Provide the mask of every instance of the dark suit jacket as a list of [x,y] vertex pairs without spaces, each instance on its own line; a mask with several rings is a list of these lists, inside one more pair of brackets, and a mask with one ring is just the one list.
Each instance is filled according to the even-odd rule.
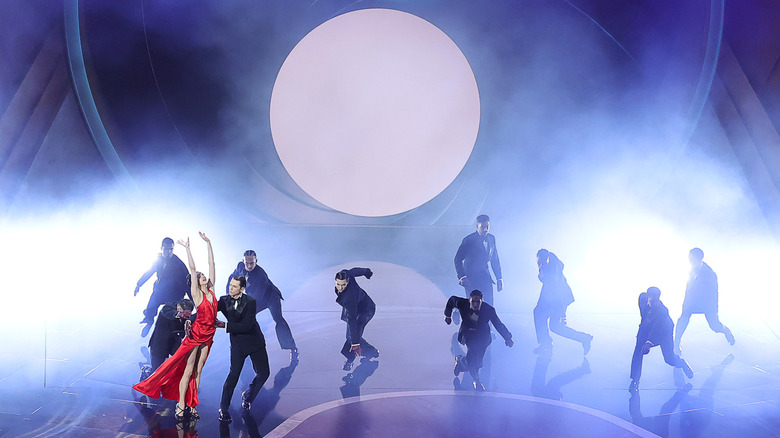
[[186,278],[189,273],[188,269],[182,261],[174,254],[166,261],[160,253],[150,269],[141,276],[137,283],[137,287],[141,287],[155,272],[157,276],[153,288],[153,293],[162,294],[165,299],[175,300],[191,294],[190,289],[187,285]]
[[177,312],[177,302],[172,302],[164,305],[159,312],[153,331],[149,340],[149,347],[157,349],[161,351],[169,351],[172,345],[179,345],[184,336],[184,320],[176,318]]
[[283,299],[281,292],[270,280],[266,272],[258,265],[251,271],[247,271],[244,262],[240,261],[233,273],[229,277],[226,286],[226,294],[229,293],[229,288],[230,282],[234,277],[243,276],[247,279],[246,293],[257,300],[257,310],[258,312],[268,307],[269,300],[274,299]]
[[549,253],[549,261],[546,261],[539,266],[539,271],[538,278],[543,284],[540,294],[539,303],[548,304],[565,307],[574,302],[573,293],[562,272],[564,265],[553,253]]
[[226,330],[230,335],[231,349],[231,353],[247,355],[259,350],[265,348],[265,340],[255,316],[257,303],[255,299],[244,293],[239,299],[238,307],[234,310],[233,299],[228,294],[220,297],[218,303],[218,310],[224,314],[227,320]]
[[462,343],[466,343],[467,337],[473,336],[488,343],[492,342],[489,325],[488,323],[492,323],[495,328],[507,342],[513,337],[506,327],[500,320],[496,313],[495,309],[487,303],[483,302],[479,311],[477,320],[475,321],[470,317],[474,312],[471,308],[469,299],[455,296],[451,296],[447,302],[444,313],[446,317],[451,317],[453,308],[457,308],[461,314],[462,320],[459,331],[458,340]]
[[699,313],[714,312],[718,312],[718,283],[716,274],[706,263],[702,263],[702,267],[695,276],[692,274],[687,284],[683,306],[683,312]]
[[[496,279],[502,279],[501,268],[494,235],[488,233],[483,239],[476,231],[463,239],[457,251],[454,260],[455,268],[459,279],[466,275],[471,280],[477,281],[484,280],[493,282],[488,266],[489,261]],[[487,244],[487,250],[485,247],[485,241]]]
[[668,308],[659,300],[651,306],[647,305],[647,293],[644,292],[639,295],[638,304],[640,309],[641,321],[637,335],[638,344],[649,341],[658,346],[664,339],[671,341],[673,334],[674,324],[669,314]]
[[349,281],[345,290],[341,293],[336,292],[337,295],[336,302],[342,306],[342,312],[341,319],[347,323],[351,338],[356,344],[360,338],[360,326],[365,326],[375,314],[376,307],[374,302],[362,288],[358,284],[355,279],[356,276],[363,276],[370,278],[370,269],[356,267],[349,270]]

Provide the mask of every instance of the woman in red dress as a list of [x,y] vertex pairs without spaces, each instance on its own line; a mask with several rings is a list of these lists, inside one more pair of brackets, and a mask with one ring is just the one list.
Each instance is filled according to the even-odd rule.
[[213,342],[217,309],[217,300],[214,293],[212,280],[215,276],[215,267],[211,242],[203,233],[199,233],[208,246],[209,278],[196,270],[190,247],[189,239],[177,242],[186,248],[191,276],[195,281],[190,282],[192,298],[197,310],[195,322],[190,325],[187,320],[187,335],[174,355],[169,358],[147,379],[133,386],[133,388],[153,398],[163,397],[167,399],[178,401],[175,411],[176,420],[183,420],[186,411],[189,406],[191,418],[196,419],[200,418],[196,408],[199,403],[197,392],[199,388],[201,373]]

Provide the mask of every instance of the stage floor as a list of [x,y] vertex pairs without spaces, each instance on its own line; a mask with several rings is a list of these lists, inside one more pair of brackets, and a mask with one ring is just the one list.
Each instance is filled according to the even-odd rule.
[[482,376],[489,392],[476,395],[468,378],[456,379],[452,371],[454,355],[464,353],[453,337],[457,327],[445,325],[442,313],[446,298],[434,285],[400,271],[388,276],[389,267],[375,265],[375,279],[359,281],[378,303],[377,315],[367,328],[364,337],[380,349],[380,358],[360,361],[351,372],[342,371],[343,359],[339,353],[346,329],[332,291],[332,269],[303,282],[284,302],[284,310],[300,350],[300,360],[291,364],[288,352],[280,349],[268,311],[257,316],[267,339],[272,374],[248,415],[241,412],[239,395],[252,377],[248,361],[231,405],[232,424],[219,426],[217,412],[221,389],[229,368],[229,341],[225,332],[218,332],[202,378],[199,410],[203,419],[177,428],[173,415],[173,401],[152,400],[145,404],[130,387],[137,382],[145,339],[139,338],[141,297],[136,308],[89,316],[74,313],[44,322],[18,318],[4,333],[0,377],[0,437],[26,437],[201,436],[375,437],[394,436],[573,436],[764,437],[780,436],[780,342],[771,324],[758,320],[727,321],[738,341],[730,347],[721,335],[710,332],[702,316],[694,316],[684,338],[683,355],[696,372],[689,385],[683,375],[665,364],[657,348],[646,357],[640,391],[633,395],[628,392],[628,373],[639,313],[568,313],[569,325],[595,335],[592,350],[585,357],[580,344],[553,335],[555,343],[552,355],[534,355],[535,340],[530,307],[522,311],[503,311],[498,296],[497,311],[514,336],[514,348],[505,347],[499,336],[489,349]]

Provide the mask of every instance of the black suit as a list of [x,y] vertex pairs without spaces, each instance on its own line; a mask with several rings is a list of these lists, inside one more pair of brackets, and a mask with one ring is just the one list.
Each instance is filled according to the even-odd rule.
[[296,345],[289,326],[282,314],[282,306],[281,302],[283,299],[281,292],[278,287],[271,282],[266,272],[259,266],[255,266],[252,271],[247,271],[244,262],[239,262],[235,270],[229,277],[226,288],[226,294],[228,291],[231,279],[238,276],[243,276],[247,279],[246,293],[254,298],[257,302],[256,313],[268,308],[275,323],[275,328],[278,341],[282,349],[295,349]]
[[172,302],[164,305],[158,314],[156,324],[149,340],[149,347],[151,359],[151,372],[155,371],[169,356],[173,355],[181,344],[184,334],[184,320],[176,317],[178,313],[177,306],[178,302]]
[[362,337],[365,327],[375,314],[376,308],[374,301],[368,295],[357,283],[355,279],[356,276],[364,276],[370,279],[372,273],[370,269],[356,267],[348,270],[348,284],[344,291],[340,293],[336,292],[337,296],[336,301],[342,308],[341,319],[347,323],[346,340],[341,351],[348,361],[353,361],[356,355],[351,350],[351,344],[359,344],[365,356],[370,357],[377,355],[377,350]]
[[485,353],[492,340],[489,323],[491,323],[507,343],[512,339],[512,335],[506,327],[500,320],[492,306],[483,301],[478,311],[473,310],[469,299],[455,296],[451,296],[447,302],[444,313],[446,317],[451,317],[454,308],[458,309],[462,318],[458,335],[458,341],[467,346],[466,365],[475,381],[479,379],[479,370],[482,366]]
[[481,290],[484,301],[492,305],[493,301],[493,287],[494,281],[490,273],[490,267],[498,280],[502,280],[502,273],[494,235],[488,233],[484,236],[480,236],[476,231],[463,239],[455,255],[454,262],[457,275],[459,279],[467,276],[469,283],[469,287],[464,286],[467,297],[473,289]]
[[173,253],[169,259],[164,258],[160,253],[151,268],[141,276],[137,283],[139,289],[153,274],[157,275],[147,307],[144,312],[145,321],[151,323],[158,311],[159,306],[172,301],[178,301],[187,296],[191,298],[190,288],[187,284],[186,279],[189,272],[187,268],[181,260]]
[[717,333],[728,333],[727,338],[731,335],[730,330],[719,320],[718,309],[718,283],[717,276],[707,263],[702,262],[702,266],[697,270],[692,271],[686,287],[682,313],[677,322],[677,331],[675,334],[674,345],[679,346],[683,334],[687,328],[692,314],[700,313],[704,313],[706,319],[710,328]]
[[248,355],[251,359],[254,371],[256,375],[250,384],[246,400],[252,403],[270,374],[270,370],[264,337],[255,318],[257,303],[255,299],[243,293],[238,300],[234,300],[230,295],[221,296],[218,303],[218,310],[224,314],[227,320],[226,330],[230,335],[230,371],[224,384],[220,408],[226,413],[229,406],[242,369]]
[[565,321],[566,309],[574,300],[573,294],[562,271],[565,265],[553,253],[549,253],[549,259],[538,265],[539,272],[538,278],[543,284],[537,304],[533,311],[535,328],[538,344],[543,345],[552,345],[552,339],[548,330],[548,319],[549,321],[549,330],[563,337],[584,343],[592,339],[589,334],[577,331],[567,326]]
[[639,296],[638,302],[641,316],[641,322],[638,331],[636,344],[631,363],[631,380],[639,381],[641,376],[643,357],[643,348],[648,340],[655,346],[660,346],[666,363],[677,368],[683,368],[684,363],[680,357],[674,353],[673,342],[673,336],[674,324],[669,314],[668,308],[659,300],[652,305],[648,305],[647,293],[643,292]]

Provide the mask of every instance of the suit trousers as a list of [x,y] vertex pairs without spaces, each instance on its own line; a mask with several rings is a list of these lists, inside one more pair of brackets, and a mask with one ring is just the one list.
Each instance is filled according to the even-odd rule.
[[223,387],[220,409],[226,412],[229,407],[231,400],[241,372],[247,357],[251,360],[255,376],[249,386],[247,400],[252,403],[270,374],[270,369],[267,352],[265,347],[250,354],[243,354],[236,351],[231,346],[230,365],[230,370]]
[[167,358],[175,353],[181,344],[181,339],[177,337],[169,337],[166,343],[152,343],[149,347],[152,372],[156,370]]
[[287,323],[282,314],[282,306],[281,299],[277,297],[274,297],[264,302],[264,306],[260,308],[260,302],[258,299],[258,306],[257,313],[268,308],[275,323],[275,329],[278,341],[282,349],[295,349],[296,345],[288,323]]
[[[564,320],[566,309],[557,304],[539,302],[533,311],[534,319],[534,324],[538,343],[552,345],[552,339],[549,333],[551,331],[563,337],[580,342],[583,342],[591,338],[587,333],[577,331],[567,326]],[[549,321],[549,330],[548,332],[548,319]]]
[[[359,342],[363,355],[369,357],[376,357],[379,351],[362,337],[367,322],[363,324],[358,325],[360,340],[354,343]],[[342,348],[341,353],[350,362],[354,361],[356,355],[351,350],[351,346],[354,342],[351,338],[349,327],[347,327],[346,336],[346,340]]]
[[[660,345],[665,362],[670,365],[677,368],[683,368],[684,363],[680,357],[674,353],[673,340],[670,332],[670,334],[662,339],[660,343],[655,345]],[[632,359],[630,377],[633,380],[639,381],[641,376],[643,359],[642,349],[646,342],[647,341],[637,338],[637,342],[635,348]]]
[[176,291],[166,288],[155,288],[152,293],[146,308],[143,312],[145,320],[151,323],[157,314],[160,306],[173,301],[178,301],[184,298],[185,294],[177,295]]
[[709,312],[691,312],[683,309],[683,312],[677,321],[674,342],[674,344],[679,346],[682,336],[686,329],[690,321],[690,318],[693,313],[704,313],[706,319],[711,330],[717,333],[725,333],[726,331],[725,326],[720,322],[717,310]]
[[489,332],[480,334],[473,331],[466,330],[463,334],[464,341],[467,347],[466,362],[466,366],[472,377],[475,381],[479,379],[479,371],[483,366],[483,362],[486,351],[491,342],[491,336]]

